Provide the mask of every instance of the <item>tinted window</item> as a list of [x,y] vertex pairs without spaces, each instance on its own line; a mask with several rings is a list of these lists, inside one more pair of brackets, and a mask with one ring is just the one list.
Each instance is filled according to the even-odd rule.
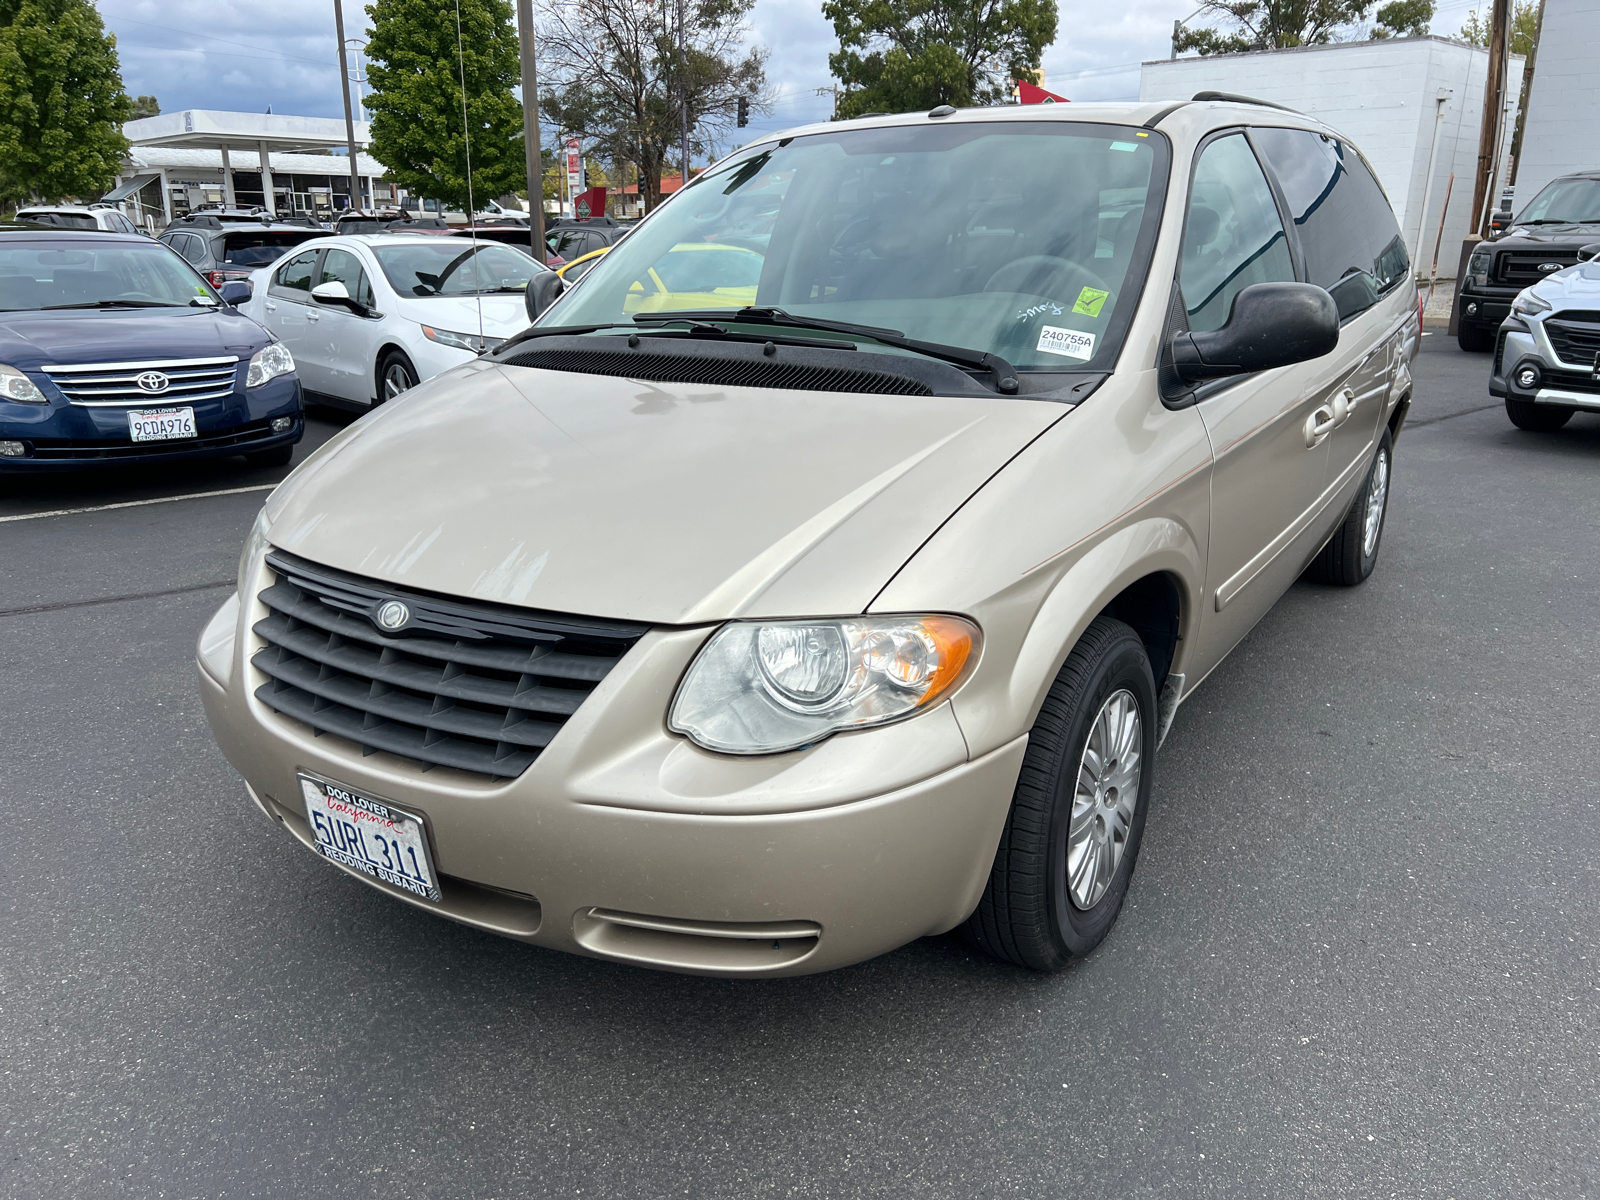
[[95,218],[92,214],[80,213],[38,212],[18,214],[18,219],[57,228],[93,230],[98,228]]
[[326,253],[318,278],[318,283],[339,282],[344,284],[350,297],[368,309],[374,307],[370,283],[358,259],[350,252],[339,249],[331,249]]
[[1338,303],[1341,320],[1363,310],[1408,274],[1410,262],[1393,213],[1379,185],[1351,145],[1311,131],[1266,128],[1252,131],[1285,193],[1305,257],[1308,281],[1330,291]]
[[294,293],[309,293],[314,265],[318,252],[313,250],[294,256],[273,274],[273,290],[284,290]]
[[1203,150],[1194,173],[1179,280],[1192,330],[1212,331],[1226,324],[1235,295],[1245,287],[1262,282],[1292,282],[1295,277],[1284,228],[1266,179],[1244,136],[1236,133],[1212,142]]
[[1600,223],[1600,180],[1585,178],[1557,179],[1541,190],[1517,218],[1517,223]]

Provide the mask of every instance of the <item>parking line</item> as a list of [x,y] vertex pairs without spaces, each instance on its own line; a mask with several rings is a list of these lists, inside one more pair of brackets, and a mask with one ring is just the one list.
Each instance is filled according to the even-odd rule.
[[276,484],[260,485],[164,497],[94,506],[81,507],[0,517],[0,523],[4,523],[80,514],[167,503],[184,500],[241,494],[260,491],[269,491],[277,488]]

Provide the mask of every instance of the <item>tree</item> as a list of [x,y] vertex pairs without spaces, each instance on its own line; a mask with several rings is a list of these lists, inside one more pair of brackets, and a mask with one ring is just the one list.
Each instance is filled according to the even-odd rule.
[[139,95],[132,100],[128,119],[140,119],[160,115],[160,107],[157,98],[152,95]]
[[1393,0],[1380,7],[1374,15],[1375,23],[1370,35],[1375,39],[1395,37],[1423,36],[1427,34],[1436,11],[1435,0]]
[[1004,101],[1017,78],[1030,77],[1040,68],[1042,51],[1055,40],[1058,22],[1057,0],[825,0],[822,14],[832,22],[841,47],[829,59],[830,72],[841,82],[837,116],[842,119],[866,113],[925,110],[941,104],[960,106],[985,105]]
[[526,187],[526,171],[521,141],[522,112],[512,90],[520,78],[518,43],[509,0],[459,0],[460,40],[458,49],[456,5],[446,0],[376,0],[365,8],[374,28],[367,48],[370,92],[362,104],[371,111],[372,153],[409,192],[465,208],[469,202],[468,151],[471,159],[470,199],[481,201]]
[[[1538,39],[1539,17],[1539,0],[1515,0],[1512,14],[1511,53],[1525,56],[1531,53]],[[1489,40],[1489,21],[1480,16],[1479,10],[1473,9],[1459,32],[1460,39],[1486,48]]]
[[114,35],[108,34],[90,0],[0,0],[0,204],[11,206],[35,196],[50,202],[67,196],[97,197],[113,184],[129,145],[119,128],[128,115],[129,102],[123,88]]
[[1196,50],[1202,55],[1277,49],[1336,41],[1341,31],[1362,21],[1373,0],[1204,0],[1203,15],[1223,19],[1227,27],[1223,30],[1181,27],[1175,38],[1175,51]]
[[690,156],[712,157],[719,141],[733,129],[741,95],[758,111],[770,112],[765,73],[765,51],[745,46],[747,16],[755,0],[684,0],[684,62],[680,64],[675,0],[547,0],[540,31],[541,69],[551,89],[540,97],[541,115],[560,130],[583,137],[588,154],[614,165],[635,164],[647,213],[659,203],[662,169],[679,163],[682,142],[680,98],[686,100],[691,129]]

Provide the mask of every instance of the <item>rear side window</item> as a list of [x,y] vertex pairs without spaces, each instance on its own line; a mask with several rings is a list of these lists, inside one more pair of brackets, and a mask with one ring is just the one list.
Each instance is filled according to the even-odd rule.
[[358,259],[348,251],[331,248],[325,255],[317,283],[340,282],[344,284],[350,297],[362,306],[371,309],[374,305],[370,282]]
[[297,255],[290,259],[272,275],[271,290],[286,292],[296,298],[305,298],[310,291],[312,275],[318,251],[312,250]]
[[1341,321],[1364,310],[1409,274],[1409,259],[1394,214],[1378,183],[1353,147],[1332,137],[1305,130],[1260,127],[1251,133],[1278,179],[1287,200],[1306,260],[1307,281],[1329,290],[1337,302]]
[[1244,135],[1231,133],[1205,146],[1195,168],[1185,232],[1179,281],[1192,331],[1212,331],[1226,324],[1236,293],[1257,282],[1294,282],[1295,276],[1284,230],[1270,187]]
[[259,267],[275,261],[295,245],[308,239],[309,234],[265,232],[229,232],[223,239],[223,261],[231,265],[243,267]]

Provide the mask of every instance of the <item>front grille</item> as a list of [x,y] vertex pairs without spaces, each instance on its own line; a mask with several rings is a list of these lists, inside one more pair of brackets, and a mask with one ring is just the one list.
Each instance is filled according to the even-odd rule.
[[235,428],[226,432],[201,437],[134,443],[127,438],[119,440],[62,440],[32,439],[30,457],[36,459],[71,460],[99,460],[137,458],[157,454],[238,447],[243,454],[253,443],[280,436],[271,430],[269,421],[264,420]]
[[1543,387],[1587,394],[1600,394],[1600,383],[1591,372],[1584,372],[1546,368],[1544,372]]
[[1543,323],[1545,331],[1557,356],[1567,362],[1585,364],[1593,363],[1600,352],[1600,311],[1564,310],[1546,318]]
[[567,372],[664,382],[859,393],[931,396],[932,388],[914,377],[860,369],[748,359],[601,350],[544,349],[515,354],[505,360],[514,365]]
[[[275,578],[258,596],[271,613],[253,627],[264,646],[250,660],[269,680],[254,693],[264,704],[325,734],[338,735],[360,746],[364,755],[383,750],[428,766],[445,766],[500,780],[520,776],[647,627],[439,597],[344,573],[274,550],[265,559]],[[396,599],[410,608],[410,621],[395,635],[381,633],[373,621],[378,610]]]
[[[43,366],[41,370],[72,404],[82,406],[164,405],[195,402],[226,397],[233,393],[238,383],[238,357],[227,356],[210,358]],[[168,383],[162,391],[154,392],[138,387],[138,378],[153,372],[166,376]]]
[[1563,268],[1577,263],[1577,249],[1552,249],[1533,251],[1505,250],[1498,254],[1494,283],[1505,286],[1526,287],[1548,277],[1553,272],[1540,270],[1541,264],[1558,263]]

